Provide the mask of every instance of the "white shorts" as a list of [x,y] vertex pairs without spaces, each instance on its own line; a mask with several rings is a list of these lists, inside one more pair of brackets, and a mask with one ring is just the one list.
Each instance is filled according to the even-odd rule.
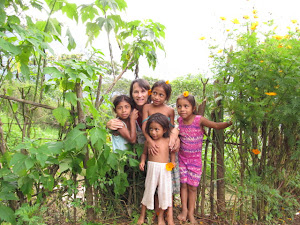
[[157,190],[159,202],[159,208],[163,209],[164,210],[168,208],[168,207],[172,207],[172,184],[171,171],[167,171],[166,168],[166,164],[168,163],[163,163],[148,161],[147,166],[147,173],[145,183],[145,189],[142,201],[141,203],[147,207],[147,209],[153,210],[154,208],[154,195],[157,187]]

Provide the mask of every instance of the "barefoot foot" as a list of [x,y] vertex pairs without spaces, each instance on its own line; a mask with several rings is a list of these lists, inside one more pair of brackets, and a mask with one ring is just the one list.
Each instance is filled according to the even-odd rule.
[[193,214],[192,215],[188,215],[188,217],[190,224],[194,225],[198,224]]
[[183,210],[182,211],[177,217],[178,220],[181,221],[186,221],[187,215],[187,211]]
[[137,225],[142,225],[144,222],[144,218],[142,218],[140,217],[137,222]]

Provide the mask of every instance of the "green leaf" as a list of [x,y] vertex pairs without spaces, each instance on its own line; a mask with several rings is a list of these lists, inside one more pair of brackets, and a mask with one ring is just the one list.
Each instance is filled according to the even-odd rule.
[[44,74],[51,74],[52,76],[52,78],[59,78],[63,77],[63,74],[55,67],[45,67],[44,70]]
[[5,22],[6,16],[6,15],[5,11],[1,8],[0,9],[0,26],[2,27]]
[[62,12],[67,14],[68,17],[73,20],[73,19],[77,20],[75,21],[78,22],[78,18],[77,5],[74,3],[67,3],[66,1],[66,5],[61,8]]
[[60,154],[62,152],[63,146],[63,142],[48,142],[47,145],[48,145],[48,149],[53,155]]
[[139,161],[135,159],[131,158],[129,158],[129,163],[131,167],[137,167],[139,165]]
[[0,204],[0,218],[5,221],[10,222],[12,224],[16,224],[16,222],[14,212],[12,209],[6,206],[4,206],[1,202]]
[[34,166],[35,160],[31,159],[33,158],[28,157],[25,161],[25,165],[27,170],[29,170]]
[[41,165],[43,168],[45,165],[45,163],[48,158],[48,156],[43,153],[39,153],[35,155],[37,156],[36,157],[38,161]]
[[109,154],[109,155],[107,159],[107,162],[112,168],[116,170],[117,168],[118,162],[119,164],[118,160],[117,155],[113,153]]
[[65,92],[65,97],[68,102],[69,102],[74,106],[78,105],[77,104],[77,97],[75,93],[73,92],[67,92],[66,94]]
[[28,65],[27,65],[22,62],[21,63],[21,71],[22,73],[26,78],[28,80],[30,79],[29,75],[30,77],[30,71]]
[[68,151],[75,148],[75,149],[79,150],[83,148],[87,143],[87,139],[86,134],[85,132],[79,130],[79,128],[74,128],[73,130],[69,132],[66,139],[65,138],[64,147],[66,151]]
[[21,53],[21,49],[17,46],[14,45],[7,41],[2,38],[0,38],[0,48],[11,53],[15,55],[17,55]]
[[92,6],[94,5],[92,4],[88,5],[81,5],[81,15],[82,23],[85,23],[89,18],[90,20],[91,22],[94,19],[95,15],[98,15],[98,10]]
[[28,157],[28,156],[21,153],[15,153],[12,158],[10,162],[10,166],[13,166],[13,171],[18,174],[21,175],[25,173],[26,173],[26,169],[25,162]]
[[32,189],[34,180],[33,179],[28,177],[29,176],[25,176],[18,180],[18,183],[22,192],[26,195],[29,194],[34,190]]
[[76,48],[76,43],[69,29],[67,29],[66,34],[66,35],[68,38],[68,45],[67,47],[70,52],[71,50]]
[[70,116],[70,111],[63,107],[59,107],[55,109],[52,112],[57,121],[58,121],[63,127],[64,125]]
[[93,147],[95,143],[100,139],[105,142],[106,140],[106,133],[107,133],[105,129],[99,127],[95,127],[90,130],[90,133],[91,143]]

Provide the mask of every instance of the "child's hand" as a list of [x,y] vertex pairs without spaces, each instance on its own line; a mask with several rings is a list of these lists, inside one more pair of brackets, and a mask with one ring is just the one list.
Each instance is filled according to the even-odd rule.
[[130,115],[130,119],[136,121],[138,118],[138,110],[137,109],[133,109],[133,110]]
[[170,162],[174,165],[174,169],[176,167],[176,163],[174,162]]
[[159,146],[155,144],[155,142],[150,138],[151,139],[147,140],[148,154],[153,155],[159,154],[158,153]]
[[143,171],[144,171],[145,162],[144,164],[144,162],[140,162],[139,167],[140,170]]

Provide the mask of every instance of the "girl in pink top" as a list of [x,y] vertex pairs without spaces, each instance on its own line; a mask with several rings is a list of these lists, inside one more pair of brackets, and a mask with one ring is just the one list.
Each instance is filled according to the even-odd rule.
[[180,117],[178,119],[180,134],[179,133],[180,141],[180,149],[178,153],[180,176],[180,194],[182,206],[182,210],[178,217],[179,221],[184,221],[188,218],[191,224],[196,224],[196,221],[194,217],[194,212],[196,200],[197,188],[200,182],[202,171],[202,143],[204,131],[203,126],[216,129],[223,129],[231,125],[231,122],[219,122],[219,123],[211,121],[202,116],[195,114],[196,106],[196,102],[194,96],[188,94],[188,92],[186,92],[177,98],[176,104],[178,113]]

